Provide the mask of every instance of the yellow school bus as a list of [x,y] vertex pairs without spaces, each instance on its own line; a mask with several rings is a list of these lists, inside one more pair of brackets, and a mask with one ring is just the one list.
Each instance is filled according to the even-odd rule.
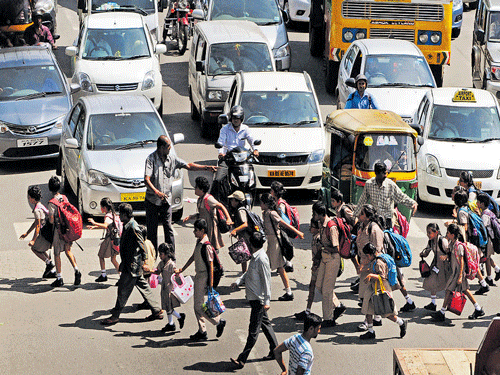
[[453,2],[449,0],[311,0],[309,32],[309,45],[311,55],[319,57],[324,56],[327,60],[325,85],[328,92],[333,93],[336,89],[339,67],[342,56],[353,41],[366,38],[390,38],[406,40],[413,42],[420,48],[429,63],[438,86],[442,86],[443,65],[450,65],[450,60],[452,25],[452,12]]

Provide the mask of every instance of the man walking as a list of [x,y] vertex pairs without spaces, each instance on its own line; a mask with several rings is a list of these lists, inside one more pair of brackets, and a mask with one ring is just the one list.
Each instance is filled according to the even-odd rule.
[[112,316],[101,321],[101,325],[111,325],[115,324],[119,321],[119,317],[135,285],[145,300],[151,308],[152,314],[146,318],[149,321],[163,319],[163,312],[158,301],[154,298],[148,283],[143,276],[143,271],[151,271],[143,264],[147,257],[147,253],[145,249],[145,241],[141,230],[137,223],[133,217],[133,210],[131,205],[127,203],[122,203],[119,207],[119,211],[120,219],[124,224],[120,242],[120,253],[122,261],[119,268],[121,274],[118,283],[118,293],[115,307],[111,310]]
[[145,202],[147,237],[153,244],[157,252],[158,245],[157,234],[159,221],[161,221],[164,231],[165,242],[171,244],[175,251],[175,244],[174,235],[172,227],[172,212],[171,205],[172,185],[176,169],[184,168],[190,171],[206,170],[215,171],[216,167],[187,162],[170,153],[172,145],[170,140],[167,136],[163,135],[158,138],[156,151],[150,154],[146,160],[145,169],[146,196]]
[[246,344],[242,352],[236,359],[231,358],[231,362],[238,368],[243,368],[251,351],[257,340],[261,327],[269,343],[270,349],[268,356],[264,357],[265,361],[274,359],[274,355],[273,351],[278,343],[273,329],[267,313],[270,307],[271,289],[271,273],[269,260],[265,249],[262,249],[265,240],[261,232],[254,232],[251,236],[249,241],[252,254],[247,271],[234,283],[230,286],[234,290],[244,282],[246,289],[246,296],[251,308],[249,331]]

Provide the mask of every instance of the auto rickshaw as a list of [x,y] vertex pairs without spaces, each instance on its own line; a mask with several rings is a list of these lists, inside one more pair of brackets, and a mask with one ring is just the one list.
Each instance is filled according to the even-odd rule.
[[[343,194],[345,203],[357,203],[362,193],[366,181],[375,176],[374,169],[375,162],[382,162],[386,164],[389,178],[396,182],[403,192],[413,199],[416,199],[417,189],[416,162],[416,143],[418,134],[416,130],[402,120],[400,116],[390,111],[362,109],[350,109],[348,110],[337,110],[328,115],[325,125],[326,137],[326,150],[322,186],[322,198],[327,207],[331,206],[330,194],[331,188],[339,189]],[[401,205],[398,209],[409,221],[411,212],[407,207]]]
[[32,24],[32,1],[28,0],[0,0],[0,31],[7,33],[17,33],[22,34],[28,26]]

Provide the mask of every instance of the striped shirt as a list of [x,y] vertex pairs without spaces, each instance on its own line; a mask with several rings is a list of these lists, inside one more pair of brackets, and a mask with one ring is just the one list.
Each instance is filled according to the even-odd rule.
[[284,341],[285,347],[290,351],[289,360],[289,364],[288,375],[295,375],[299,366],[305,370],[304,375],[308,375],[311,374],[311,370],[313,363],[314,358],[312,348],[309,342],[305,340],[302,334],[297,334]]

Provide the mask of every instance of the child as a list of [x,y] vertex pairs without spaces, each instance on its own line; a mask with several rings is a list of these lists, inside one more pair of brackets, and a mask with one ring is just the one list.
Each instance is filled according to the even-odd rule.
[[180,329],[183,328],[186,315],[183,313],[177,313],[174,308],[180,306],[180,303],[172,293],[173,285],[172,287],[171,277],[174,273],[174,269],[176,268],[175,259],[175,252],[171,244],[163,243],[158,247],[159,256],[161,260],[157,268],[154,273],[160,275],[161,275],[161,297],[162,309],[167,312],[168,322],[161,331],[164,332],[172,332],[176,330],[175,324],[173,320],[174,315],[178,320]]
[[495,286],[491,274],[492,266],[496,272],[495,281],[500,280],[500,267],[496,265],[491,257],[494,253],[494,249],[493,244],[494,234],[492,224],[493,226],[492,220],[498,220],[495,216],[493,212],[488,208],[490,201],[488,196],[480,193],[477,197],[477,205],[482,214],[481,218],[487,230],[489,239],[486,250],[486,273],[487,271],[486,283],[490,286]]
[[50,249],[52,241],[47,239],[42,236],[41,231],[43,226],[46,225],[46,218],[48,214],[47,208],[40,202],[41,196],[41,190],[37,185],[28,187],[28,200],[30,204],[34,206],[33,212],[35,218],[33,223],[28,230],[28,231],[20,236],[21,240],[27,237],[31,231],[35,230],[32,240],[28,244],[31,248],[32,252],[43,261],[45,262],[46,266],[42,278],[56,278],[55,266],[51,259],[47,251]]
[[101,242],[98,254],[101,270],[101,275],[94,282],[103,282],[107,281],[107,277],[105,263],[105,258],[111,258],[111,262],[117,271],[119,270],[119,264],[116,259],[119,252],[114,249],[113,246],[112,234],[109,227],[110,224],[114,223],[121,235],[123,226],[119,218],[114,209],[111,199],[106,197],[101,199],[100,205],[101,209],[101,212],[105,214],[104,223],[102,224],[95,222],[93,218],[89,218],[89,222],[93,225],[87,227],[90,229],[105,229],[105,235],[103,241]]

